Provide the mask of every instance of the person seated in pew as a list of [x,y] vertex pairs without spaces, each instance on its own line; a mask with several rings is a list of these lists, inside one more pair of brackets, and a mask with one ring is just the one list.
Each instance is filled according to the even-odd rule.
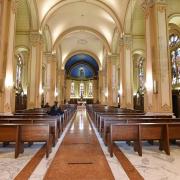
[[49,103],[47,101],[43,108],[50,108]]
[[64,114],[63,109],[62,111],[61,106],[59,106],[59,111],[60,115]]
[[50,115],[55,116],[63,114],[63,113],[59,107],[58,108],[58,103],[59,102],[55,101],[53,106],[51,107],[49,112],[47,113]]

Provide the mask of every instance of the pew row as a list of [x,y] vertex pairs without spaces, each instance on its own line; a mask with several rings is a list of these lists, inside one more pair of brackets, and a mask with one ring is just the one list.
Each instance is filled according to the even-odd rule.
[[168,156],[169,154],[170,156],[170,147],[169,142],[174,139],[179,140],[180,138],[180,123],[178,122],[173,122],[169,123],[139,123],[119,124],[112,124],[110,127],[110,131],[108,139],[108,149],[112,158],[113,154],[113,148],[115,141],[134,141],[134,152],[138,152],[139,156],[142,156],[142,141],[147,140],[159,140],[159,150],[164,150]]
[[15,158],[17,158],[20,153],[23,153],[24,145],[23,147],[24,142],[45,142],[46,144],[46,157],[47,159],[51,150],[52,138],[52,137],[50,133],[50,128],[48,124],[6,124],[0,124],[0,142],[15,142]]

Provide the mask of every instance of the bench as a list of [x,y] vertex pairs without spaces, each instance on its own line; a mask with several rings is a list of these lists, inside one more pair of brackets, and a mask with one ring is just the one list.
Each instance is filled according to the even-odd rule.
[[14,119],[19,120],[17,119],[22,120],[22,119],[31,120],[33,119],[38,120],[42,120],[46,121],[51,120],[57,121],[57,125],[58,137],[60,137],[60,135],[63,131],[64,123],[63,116],[42,116],[38,117],[40,116],[23,115],[8,115],[10,116],[4,115],[6,116],[1,115],[0,118],[0,120],[4,120],[5,119],[9,120],[13,119],[12,120]]
[[5,124],[0,124],[0,142],[15,142],[15,158],[17,158],[20,152],[20,136],[19,125]]
[[137,119],[142,118],[146,119],[153,118],[159,118],[172,119],[172,116],[166,115],[150,115],[152,116],[148,115],[149,116],[145,115],[134,115],[128,114],[126,115],[101,115],[99,121],[99,126],[98,131],[101,133],[103,131],[104,123],[105,120],[116,120],[121,119],[119,120],[123,119],[127,119],[132,118]]
[[159,140],[160,144],[159,145],[159,149],[165,151],[167,155],[170,155],[170,151],[169,142],[172,139],[180,139],[180,123],[178,122],[173,122],[169,123],[139,123],[119,124],[112,124],[110,128],[110,134],[108,143],[108,147],[110,154],[111,158],[113,155],[113,150],[114,142],[117,141],[134,141],[134,150],[138,152],[139,156],[142,156],[142,141],[147,140]]
[[101,130],[101,134],[103,138],[105,145],[107,145],[107,140],[108,134],[110,131],[110,125],[113,124],[121,123],[125,124],[130,123],[154,123],[171,122],[180,122],[180,119],[178,118],[137,118],[139,119],[130,117],[128,118],[121,118],[113,120],[112,119],[110,120],[104,120],[104,125],[102,129]]
[[0,124],[8,123],[13,124],[49,124],[50,129],[50,133],[51,133],[53,138],[52,143],[53,141],[53,146],[55,146],[58,138],[57,123],[57,121],[55,120],[48,120],[44,121],[46,120],[32,119],[24,119],[14,118],[12,119],[0,119]]
[[4,143],[5,142],[15,142],[15,158],[17,158],[20,152],[21,154],[24,150],[24,145],[23,147],[24,142],[45,142],[46,144],[46,157],[48,157],[51,150],[51,145],[52,137],[50,133],[50,129],[48,124],[0,124],[0,141]]

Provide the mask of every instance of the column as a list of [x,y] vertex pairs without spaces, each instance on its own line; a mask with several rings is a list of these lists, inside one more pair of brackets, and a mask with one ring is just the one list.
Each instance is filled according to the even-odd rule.
[[171,74],[169,57],[168,50],[168,30],[167,26],[168,22],[166,17],[167,5],[165,0],[154,0],[152,1],[144,1],[143,6],[146,16],[146,56],[147,54],[146,61],[146,81],[145,104],[145,111],[149,112],[158,113],[172,113],[172,102],[171,79]]
[[115,54],[113,54],[108,56],[107,67],[107,75],[108,91],[108,105],[111,106],[117,106],[118,104],[117,97],[118,99],[118,88],[117,73],[118,73],[117,68],[117,57],[119,57]]
[[133,80],[132,76],[133,70],[133,65],[131,53],[132,45],[132,39],[131,35],[124,35],[120,40],[120,91],[120,105],[122,108],[126,108],[133,109]]
[[0,1],[0,29],[1,27],[0,34],[0,47],[1,45],[0,52],[0,112],[11,113],[15,111],[15,89],[14,91],[15,74],[14,69],[15,71],[14,48],[15,27],[16,9],[16,2],[14,0],[10,1]]
[[60,94],[61,104],[64,104],[65,96],[65,71],[66,70],[62,69],[60,71],[60,86],[61,90],[60,88]]
[[30,41],[31,45],[30,58],[28,68],[29,66],[28,79],[28,93],[27,97],[28,101],[27,106],[29,108],[36,108],[41,107],[41,100],[42,82],[42,65],[43,53],[43,49],[42,45],[43,43],[42,39],[42,35],[37,32],[32,32],[30,35]]
[[[93,80],[92,82],[93,88],[92,87],[93,91],[93,103],[97,103],[98,97],[97,98],[98,94],[98,81],[97,80]],[[89,89],[89,82],[88,84],[88,88],[86,89]]]
[[56,100],[56,94],[57,96],[56,87],[56,70],[57,64],[56,57],[50,53],[48,53],[47,56],[47,74],[46,91],[46,102],[47,102],[51,105],[53,105],[55,100]]
[[98,99],[100,104],[104,103],[103,102],[103,74],[102,70],[98,72],[98,78],[99,76],[98,83]]

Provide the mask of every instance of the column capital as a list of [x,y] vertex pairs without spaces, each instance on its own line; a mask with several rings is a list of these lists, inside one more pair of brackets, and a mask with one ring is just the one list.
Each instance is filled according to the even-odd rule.
[[145,10],[155,5],[156,4],[163,4],[163,5],[167,4],[167,0],[141,0],[141,7]]
[[119,41],[121,47],[122,46],[131,47],[132,43],[133,40],[132,35],[128,34],[126,34],[122,36]]
[[39,32],[35,31],[36,32],[30,32],[30,42],[32,45],[33,46],[37,46],[39,44],[43,44],[43,38],[41,34]]
[[117,59],[121,56],[119,54],[115,53],[108,55],[108,59],[114,64],[118,63],[117,62]]

